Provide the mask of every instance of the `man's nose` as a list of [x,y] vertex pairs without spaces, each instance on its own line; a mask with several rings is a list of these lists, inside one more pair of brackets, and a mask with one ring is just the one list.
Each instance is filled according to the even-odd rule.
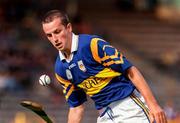
[[53,40],[56,44],[57,42],[57,36],[53,34],[52,37]]

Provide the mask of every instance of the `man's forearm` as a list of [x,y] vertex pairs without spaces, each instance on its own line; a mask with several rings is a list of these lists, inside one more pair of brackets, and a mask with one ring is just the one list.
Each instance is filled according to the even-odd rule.
[[69,109],[68,119],[68,123],[81,123],[84,111],[84,107],[85,106],[81,105],[80,106],[72,108]]
[[155,104],[157,104],[156,99],[154,97],[150,88],[142,75],[136,67],[131,67],[128,71],[128,76],[133,83],[140,92],[146,101],[147,105],[152,105],[153,102],[153,106]]
[[157,121],[155,122],[157,123],[167,123],[167,120],[164,112],[160,106],[159,106],[148,85],[144,78],[136,67],[132,67],[128,69],[127,74],[129,78],[136,87],[140,92],[144,98],[150,110],[150,118],[151,122]]

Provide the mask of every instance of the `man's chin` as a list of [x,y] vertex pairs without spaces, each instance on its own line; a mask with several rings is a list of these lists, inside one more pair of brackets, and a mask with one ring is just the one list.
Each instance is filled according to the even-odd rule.
[[62,47],[58,47],[56,48],[60,51],[63,51],[65,49]]

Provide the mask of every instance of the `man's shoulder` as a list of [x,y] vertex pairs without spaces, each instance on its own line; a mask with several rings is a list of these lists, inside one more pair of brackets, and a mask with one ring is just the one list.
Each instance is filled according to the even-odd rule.
[[88,38],[86,39],[90,38],[89,39],[96,37],[100,37],[101,36],[90,34],[80,34],[78,35],[82,38]]
[[101,37],[97,35],[83,34],[79,34],[79,41],[88,42],[89,40],[89,43],[92,39],[97,38],[101,38]]
[[86,46],[86,48],[90,46],[93,39],[100,38],[102,38],[100,36],[96,35],[84,34],[80,34],[79,37],[79,45],[81,48],[85,48]]

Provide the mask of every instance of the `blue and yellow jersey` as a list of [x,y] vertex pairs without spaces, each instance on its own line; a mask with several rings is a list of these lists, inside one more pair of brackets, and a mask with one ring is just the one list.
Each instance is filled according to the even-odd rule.
[[98,110],[106,106],[112,102],[125,98],[131,94],[135,88],[131,81],[126,77],[126,70],[132,66],[132,65],[117,49],[112,46],[107,42],[97,36],[83,34],[78,36],[78,45],[77,49],[73,54],[72,60],[68,62],[65,60],[60,59],[58,55],[55,66],[55,71],[56,77],[60,83],[64,87],[63,92],[68,103],[70,107],[75,107],[83,103],[87,100],[85,95],[89,95],[94,102],[96,107]]

